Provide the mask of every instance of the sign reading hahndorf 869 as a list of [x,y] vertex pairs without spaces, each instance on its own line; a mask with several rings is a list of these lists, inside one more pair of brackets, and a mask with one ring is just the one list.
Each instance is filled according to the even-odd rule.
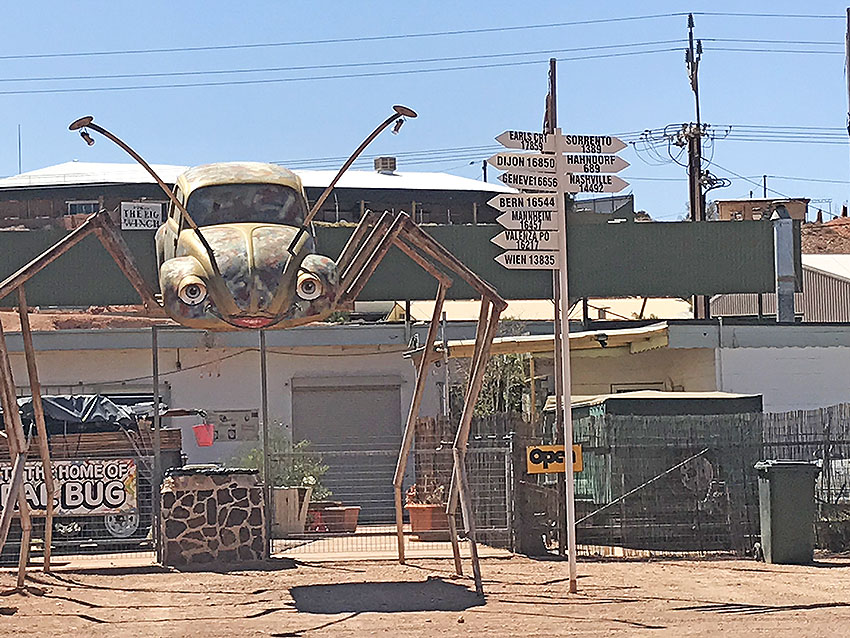
[[[56,516],[76,516],[100,514],[126,513],[137,509],[137,468],[134,459],[86,459],[70,461],[53,461],[53,470],[56,492],[53,496]],[[34,515],[43,515],[48,501],[48,495],[41,461],[27,463],[25,467],[24,484],[26,498]],[[0,507],[4,506],[10,490],[12,465],[0,465]]]

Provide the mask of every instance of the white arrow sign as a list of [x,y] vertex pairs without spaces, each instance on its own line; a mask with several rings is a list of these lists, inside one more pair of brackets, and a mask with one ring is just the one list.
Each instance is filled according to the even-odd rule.
[[598,174],[578,174],[568,173],[562,180],[562,186],[565,192],[574,193],[615,193],[620,191],[627,187],[628,183],[622,179],[614,175]]
[[558,246],[557,232],[546,230],[512,230],[508,229],[491,238],[491,242],[502,248],[525,251],[550,250],[557,250]]
[[[603,154],[615,153],[627,147],[626,144],[621,140],[615,137],[602,135],[574,135],[566,134],[562,136],[562,142],[559,150],[566,153],[580,153]],[[554,150],[554,136],[548,136],[543,150]]]
[[509,269],[550,270],[558,269],[560,262],[560,253],[555,252],[515,251],[511,250],[501,254],[494,258],[496,262]]
[[541,211],[553,211],[557,210],[557,194],[549,192],[524,194],[525,193],[512,194],[501,194],[494,197],[486,202],[492,207],[502,211],[520,210],[518,209]]
[[547,155],[539,154],[527,154],[502,152],[494,155],[488,158],[487,162],[491,165],[501,170],[510,170],[517,173],[555,173],[555,156],[552,154]]
[[545,231],[557,230],[558,224],[555,212],[551,211],[523,210],[512,210],[506,212],[499,216],[496,220],[503,228],[515,230],[523,229],[526,230],[547,230]]
[[530,132],[509,130],[504,132],[494,139],[507,148],[523,150],[531,150],[542,151],[544,142],[544,134],[540,132]]
[[566,171],[573,173],[617,173],[626,168],[630,165],[627,161],[617,156],[608,154],[601,155],[575,154],[568,153],[564,156]]
[[[602,154],[615,153],[626,148],[626,144],[616,137],[601,135],[574,135],[568,134],[562,136],[560,152],[569,153],[585,153]],[[555,142],[554,136],[536,132],[518,131],[510,130],[504,132],[494,139],[507,148],[522,150],[545,151],[554,151]]]
[[558,188],[559,179],[555,175],[539,174],[526,174],[511,172],[507,172],[499,176],[498,179],[507,185],[521,190],[544,191],[550,191]]

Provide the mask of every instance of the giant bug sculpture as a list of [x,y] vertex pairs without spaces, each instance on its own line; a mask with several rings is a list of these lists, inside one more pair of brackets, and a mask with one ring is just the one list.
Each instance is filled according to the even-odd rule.
[[[276,165],[250,162],[210,164],[189,169],[180,176],[172,190],[137,152],[87,115],[69,125],[90,145],[94,144],[91,130],[113,141],[147,170],[169,199],[168,217],[155,235],[160,295],[151,291],[106,210],[101,211],[0,284],[0,299],[17,290],[42,465],[51,484],[50,460],[40,403],[39,387],[23,285],[41,269],[93,232],[100,240],[137,291],[145,308],[151,315],[164,313],[183,326],[208,330],[250,330],[291,327],[328,318],[335,310],[349,308],[390,249],[397,247],[438,281],[436,300],[422,356],[418,359],[413,397],[405,426],[394,479],[395,511],[399,562],[404,562],[402,484],[429,365],[441,356],[435,345],[443,304],[454,277],[459,277],[479,294],[481,302],[475,350],[462,413],[454,443],[454,469],[447,507],[456,572],[463,573],[454,514],[461,503],[477,592],[482,592],[472,507],[469,501],[464,460],[472,414],[499,317],[506,304],[497,292],[413,222],[406,213],[366,212],[337,259],[317,253],[311,222],[342,175],[377,135],[394,122],[396,133],[405,119],[417,117],[412,109],[398,105],[352,154],[311,208],[297,174]],[[12,488],[0,521],[0,549],[5,541],[16,500],[19,505],[23,533],[18,586],[22,586],[32,526],[21,479],[27,448],[15,401],[15,388],[4,337],[0,325],[0,374],[7,435],[13,462]],[[45,531],[45,569],[49,569],[52,504],[48,503]]]

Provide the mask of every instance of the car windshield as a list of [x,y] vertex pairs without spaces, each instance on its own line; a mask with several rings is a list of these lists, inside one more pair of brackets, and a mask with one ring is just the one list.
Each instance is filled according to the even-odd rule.
[[191,193],[186,207],[193,220],[200,226],[244,222],[274,223],[301,226],[306,215],[306,204],[300,194],[290,187],[277,184],[256,183],[246,184],[226,184],[201,187]]

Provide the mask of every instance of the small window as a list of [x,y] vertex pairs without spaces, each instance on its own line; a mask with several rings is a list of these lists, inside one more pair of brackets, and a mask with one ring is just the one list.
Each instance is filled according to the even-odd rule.
[[66,201],[67,206],[66,215],[72,215],[85,214],[90,215],[98,212],[100,208],[100,203],[95,200],[89,200],[85,201]]

